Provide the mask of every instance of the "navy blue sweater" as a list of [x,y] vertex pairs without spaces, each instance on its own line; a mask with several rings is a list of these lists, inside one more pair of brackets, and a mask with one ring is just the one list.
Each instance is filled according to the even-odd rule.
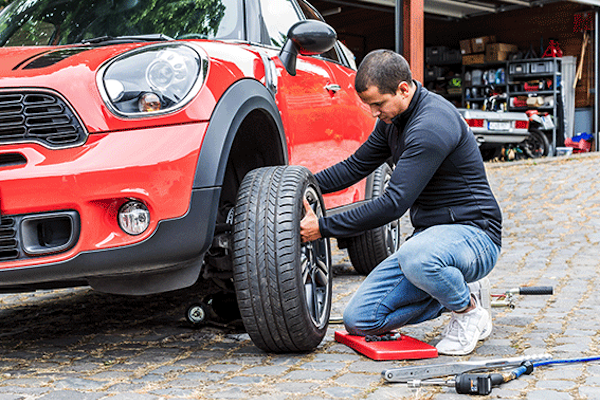
[[341,237],[352,236],[373,228],[381,226],[399,218],[410,208],[411,221],[416,231],[435,225],[456,223],[477,226],[484,230],[496,244],[501,245],[501,211],[489,185],[481,155],[472,132],[454,106],[442,97],[427,90],[416,81],[417,89],[408,109],[394,118],[391,125],[378,120],[374,130],[357,151],[345,160],[315,175],[323,193],[335,192],[356,183],[367,176],[391,156],[396,166],[387,188],[382,195],[355,208],[319,220],[320,233],[325,237]]

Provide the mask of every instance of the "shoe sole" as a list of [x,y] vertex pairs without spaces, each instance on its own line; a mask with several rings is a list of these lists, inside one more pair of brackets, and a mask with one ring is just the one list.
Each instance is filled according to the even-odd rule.
[[457,355],[455,356],[462,355],[467,355],[473,352],[474,351],[477,344],[477,341],[475,341],[473,346],[471,347],[455,351],[445,351],[438,349],[437,350],[439,354],[448,355]]

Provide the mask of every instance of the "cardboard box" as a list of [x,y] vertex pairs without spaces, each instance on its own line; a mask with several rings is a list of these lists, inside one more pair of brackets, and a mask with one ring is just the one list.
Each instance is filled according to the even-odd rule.
[[473,53],[472,52],[471,43],[471,39],[465,39],[467,40],[462,40],[458,43],[460,43],[460,50],[462,55],[469,54]]
[[486,45],[486,56],[485,58],[486,62],[504,61],[508,59],[509,55],[518,51],[518,47],[516,45],[501,43],[492,43]]
[[480,53],[482,54],[475,54],[463,55],[462,60],[462,64],[464,65],[479,64],[484,64],[485,62],[485,53]]
[[488,43],[486,47],[486,52],[489,51],[511,52],[517,52],[518,50],[518,46],[513,44],[499,43]]
[[481,53],[485,52],[487,43],[488,44],[497,42],[495,36],[482,36],[484,37],[472,38],[471,41],[471,47],[472,53]]

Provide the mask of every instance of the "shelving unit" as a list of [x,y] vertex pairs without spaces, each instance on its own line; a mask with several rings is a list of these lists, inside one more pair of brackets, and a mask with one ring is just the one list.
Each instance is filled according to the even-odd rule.
[[[507,74],[507,61],[489,63],[464,65],[462,66],[462,108],[482,109],[486,109],[490,110],[491,102],[491,97],[497,94],[497,99],[491,110],[507,111],[507,95],[508,91]],[[499,73],[497,71],[504,71]],[[470,80],[467,78],[471,76]]]
[[557,136],[560,120],[558,113],[559,101],[561,93],[562,63],[561,58],[544,58],[538,59],[507,61],[508,75],[508,111],[517,111],[538,110],[543,113],[547,111],[552,117],[554,127],[545,130],[550,137],[551,149],[551,154],[555,153],[557,145]]
[[431,91],[441,95],[459,107],[462,95],[460,86],[453,86],[452,79],[462,79],[462,73],[461,69],[462,57],[459,49],[451,49],[443,47],[430,47],[426,48],[426,63],[424,81],[425,86]]
[[[541,114],[548,113],[552,117],[553,127],[544,130],[551,145],[551,154],[555,154],[557,143],[557,135],[561,128],[559,110],[561,92],[562,64],[562,58],[550,58],[518,60],[479,64],[463,65],[462,79],[463,83],[462,92],[462,108],[485,109],[484,105],[489,105],[489,93],[502,93],[505,106],[496,107],[496,110],[525,112],[529,110],[539,110]],[[484,74],[503,69],[505,77],[503,81],[491,83],[489,78],[486,82],[483,78],[481,84],[465,79],[469,72],[472,76],[474,71],[480,71]]]

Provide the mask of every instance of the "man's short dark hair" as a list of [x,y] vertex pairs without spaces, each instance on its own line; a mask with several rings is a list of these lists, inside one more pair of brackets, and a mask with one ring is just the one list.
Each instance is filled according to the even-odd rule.
[[412,87],[412,75],[409,64],[404,57],[393,51],[392,50],[374,50],[367,54],[360,64],[357,73],[355,80],[355,87],[357,92],[361,93],[367,90],[371,86],[376,86],[382,94],[391,94],[395,95],[398,87],[402,81],[407,81]]

